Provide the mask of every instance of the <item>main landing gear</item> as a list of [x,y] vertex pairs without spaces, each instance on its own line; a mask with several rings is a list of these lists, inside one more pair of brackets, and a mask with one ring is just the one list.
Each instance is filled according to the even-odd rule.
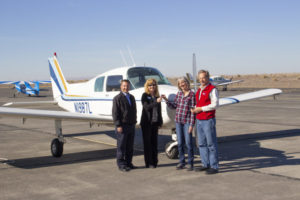
[[51,152],[54,157],[61,157],[63,153],[63,145],[64,143],[59,141],[59,139],[57,138],[55,139],[53,139],[51,143]]
[[65,142],[64,137],[63,139],[62,131],[61,120],[55,120],[55,127],[57,138],[53,139],[50,146],[51,152],[54,157],[61,157],[63,153],[63,146]]

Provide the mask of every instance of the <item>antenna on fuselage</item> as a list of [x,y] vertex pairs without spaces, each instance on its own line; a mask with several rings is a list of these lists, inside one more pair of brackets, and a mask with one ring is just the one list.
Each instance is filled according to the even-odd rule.
[[133,63],[133,66],[136,66],[136,64],[132,55],[132,53],[128,45],[127,48],[130,56]]
[[129,66],[128,65],[126,61],[122,51],[120,49],[120,53],[123,61],[125,65],[125,66]]
[[194,52],[193,55],[193,75],[194,89],[196,93],[197,89],[197,85],[196,72],[197,74],[196,69],[196,57]]

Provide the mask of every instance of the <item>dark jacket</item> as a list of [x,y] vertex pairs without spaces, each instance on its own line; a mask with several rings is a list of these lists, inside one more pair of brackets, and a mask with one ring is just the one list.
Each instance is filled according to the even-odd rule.
[[157,107],[158,117],[158,123],[157,121],[158,126],[162,126],[163,123],[161,111],[161,103],[157,103],[157,101],[153,99],[152,99],[151,95],[146,94],[148,93],[143,93],[141,101],[142,101],[143,108],[142,113],[140,124],[142,126],[151,125],[152,119],[152,112],[154,107]]
[[115,96],[113,100],[113,104],[112,113],[113,119],[115,126],[119,127],[125,124],[131,125],[136,124],[137,120],[136,119],[136,103],[135,99],[133,95],[129,94],[130,95],[131,107],[125,95],[121,92],[119,94]]

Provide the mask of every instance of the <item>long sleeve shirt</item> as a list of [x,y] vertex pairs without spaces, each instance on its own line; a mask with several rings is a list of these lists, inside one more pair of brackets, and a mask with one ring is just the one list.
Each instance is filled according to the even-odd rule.
[[189,94],[186,96],[183,95],[185,94],[181,91],[178,92],[173,102],[167,101],[167,104],[169,108],[171,108],[176,109],[175,122],[177,123],[181,123],[183,124],[188,123],[192,126],[194,126],[195,122],[195,115],[189,110],[195,106],[195,94],[194,92],[190,90]]

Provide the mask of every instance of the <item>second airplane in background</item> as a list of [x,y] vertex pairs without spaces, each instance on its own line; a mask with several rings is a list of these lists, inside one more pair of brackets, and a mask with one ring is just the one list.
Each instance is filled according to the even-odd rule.
[[[227,79],[221,76],[210,76],[210,82],[214,85],[218,87],[221,86],[223,87],[223,91],[227,91],[227,86],[234,83],[238,83],[243,81],[244,80],[240,80],[232,81],[232,79]],[[193,83],[193,77],[190,73],[186,73],[186,75],[190,82]]]
[[[17,97],[15,96],[21,93],[25,94],[29,96],[39,96],[40,88],[40,84],[49,83],[51,83],[51,81],[0,81],[0,84],[9,84],[14,85],[14,88],[12,89],[16,89],[16,91],[13,95],[13,97]],[[35,86],[31,86],[32,83]]]

